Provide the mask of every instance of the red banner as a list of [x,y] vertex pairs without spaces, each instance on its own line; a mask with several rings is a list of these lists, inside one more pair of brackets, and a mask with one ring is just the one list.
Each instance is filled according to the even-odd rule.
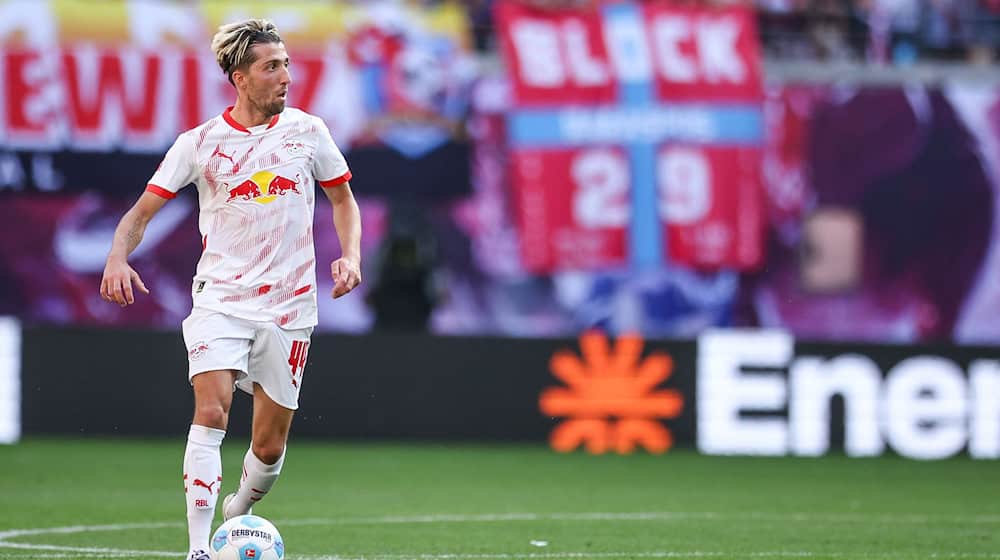
[[760,146],[763,138],[761,72],[753,14],[748,8],[698,9],[655,3],[609,3],[578,10],[539,10],[515,1],[504,1],[497,8],[501,45],[514,91],[514,108],[508,119],[513,184],[520,214],[523,254],[528,267],[540,272],[673,262],[700,268],[747,268],[757,266],[761,259]]
[[595,8],[573,11],[539,10],[515,1],[500,2],[496,12],[502,50],[507,63],[519,103],[527,105],[564,105],[570,103],[613,103],[617,95],[616,80],[608,63],[608,54],[602,35],[600,15]]
[[513,162],[511,181],[520,188],[515,189],[525,266],[531,270],[552,270],[562,268],[590,269],[603,267],[624,262],[626,255],[626,228],[629,210],[628,191],[628,171],[623,151],[616,149],[591,149],[587,150],[567,150],[521,151]]
[[661,100],[753,100],[761,96],[761,71],[753,11],[741,8],[704,10],[653,3],[634,6],[640,18],[638,26],[624,25],[603,14],[599,6],[573,11],[540,10],[515,1],[500,2],[497,12],[502,49],[510,70],[519,103],[527,105],[564,105],[568,103],[614,103],[621,81],[654,80]]
[[[233,101],[233,90],[211,56],[196,56],[188,53],[147,51],[129,47],[101,48],[66,47],[56,52],[21,50],[0,52],[4,79],[1,85],[6,119],[3,144],[10,147],[56,148],[65,146],[105,150],[120,148],[132,151],[161,151],[172,142],[178,132],[192,127],[217,114]],[[321,81],[332,79],[343,68],[318,55],[303,54],[295,59],[295,87],[290,89],[290,103],[304,110],[322,115],[334,123],[341,120],[317,94]]]
[[645,6],[647,31],[653,54],[658,94],[662,100],[717,101],[758,101],[762,95],[762,74],[754,12],[748,9],[734,8],[722,10],[691,9],[653,3]]
[[660,211],[663,233],[669,241],[669,260],[703,268],[719,268],[733,266],[754,266],[762,260],[761,232],[764,228],[759,174],[760,149],[752,148],[685,145],[669,145],[661,148],[657,165]]

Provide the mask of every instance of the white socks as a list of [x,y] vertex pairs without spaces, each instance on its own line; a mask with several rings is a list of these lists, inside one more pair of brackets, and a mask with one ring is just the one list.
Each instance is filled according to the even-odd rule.
[[190,549],[200,549],[207,550],[216,504],[222,483],[222,469],[220,449],[226,431],[198,425],[192,425],[189,432],[183,463],[183,469]]
[[[215,510],[222,483],[222,468],[220,448],[226,431],[198,425],[191,425],[184,457],[183,468],[190,550],[208,550]],[[274,465],[266,465],[253,454],[252,445],[244,457],[243,474],[238,491],[227,508],[227,512],[245,513],[270,490],[279,476],[285,457],[284,452]]]
[[244,457],[243,474],[239,488],[227,511],[231,513],[247,513],[255,503],[268,493],[279,476],[285,457],[284,452],[274,465],[265,464],[253,454],[252,445]]

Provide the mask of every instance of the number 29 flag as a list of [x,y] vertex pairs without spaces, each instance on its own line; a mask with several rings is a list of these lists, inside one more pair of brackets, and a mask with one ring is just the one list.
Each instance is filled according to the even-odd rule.
[[496,7],[503,54],[514,94],[514,106],[506,122],[511,151],[510,172],[525,265],[532,271],[586,270],[626,266],[653,267],[669,262],[701,269],[750,269],[761,263],[763,218],[759,168],[763,133],[761,71],[753,13],[745,8],[699,9],[656,3],[599,3],[587,9],[541,10],[512,0],[502,0]]

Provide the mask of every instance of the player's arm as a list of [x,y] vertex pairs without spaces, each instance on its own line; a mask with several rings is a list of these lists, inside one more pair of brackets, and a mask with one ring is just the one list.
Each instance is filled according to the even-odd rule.
[[108,256],[101,285],[101,297],[107,301],[117,303],[122,306],[134,303],[133,284],[144,293],[150,294],[137,272],[127,262],[128,257],[140,243],[148,223],[168,200],[163,197],[147,191],[142,194],[137,202],[121,219],[115,231],[111,249]]
[[331,274],[335,283],[332,294],[333,298],[337,298],[350,292],[361,282],[361,253],[360,249],[361,231],[361,222],[360,211],[349,184],[346,181],[338,185],[321,188],[333,205],[333,221],[341,246],[341,257],[331,264]]
[[334,281],[333,298],[338,298],[350,292],[361,282],[361,254],[360,250],[361,230],[360,212],[349,183],[352,175],[342,154],[333,140],[325,123],[317,118],[315,124],[318,135],[318,144],[313,163],[313,173],[319,185],[332,203],[334,224],[341,246],[341,257],[331,264],[331,274]]
[[195,149],[189,134],[181,134],[169,150],[137,202],[122,218],[116,229],[101,283],[100,293],[103,299],[124,306],[134,303],[133,282],[142,293],[150,294],[137,272],[127,262],[129,256],[140,243],[148,223],[167,201],[175,197],[178,190],[195,179]]

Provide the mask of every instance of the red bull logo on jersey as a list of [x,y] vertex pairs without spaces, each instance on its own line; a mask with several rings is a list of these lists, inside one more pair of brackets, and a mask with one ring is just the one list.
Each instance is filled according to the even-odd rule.
[[192,345],[189,349],[189,359],[194,362],[204,356],[209,349],[208,345],[203,341],[198,341]]
[[297,155],[303,152],[305,148],[305,146],[301,141],[293,140],[284,143],[283,148],[289,153],[293,155]]
[[296,175],[296,181],[269,171],[259,171],[248,179],[233,187],[228,184],[224,185],[228,193],[227,203],[238,200],[252,201],[261,204],[268,204],[288,193],[302,194],[298,187],[301,181],[300,175]]

